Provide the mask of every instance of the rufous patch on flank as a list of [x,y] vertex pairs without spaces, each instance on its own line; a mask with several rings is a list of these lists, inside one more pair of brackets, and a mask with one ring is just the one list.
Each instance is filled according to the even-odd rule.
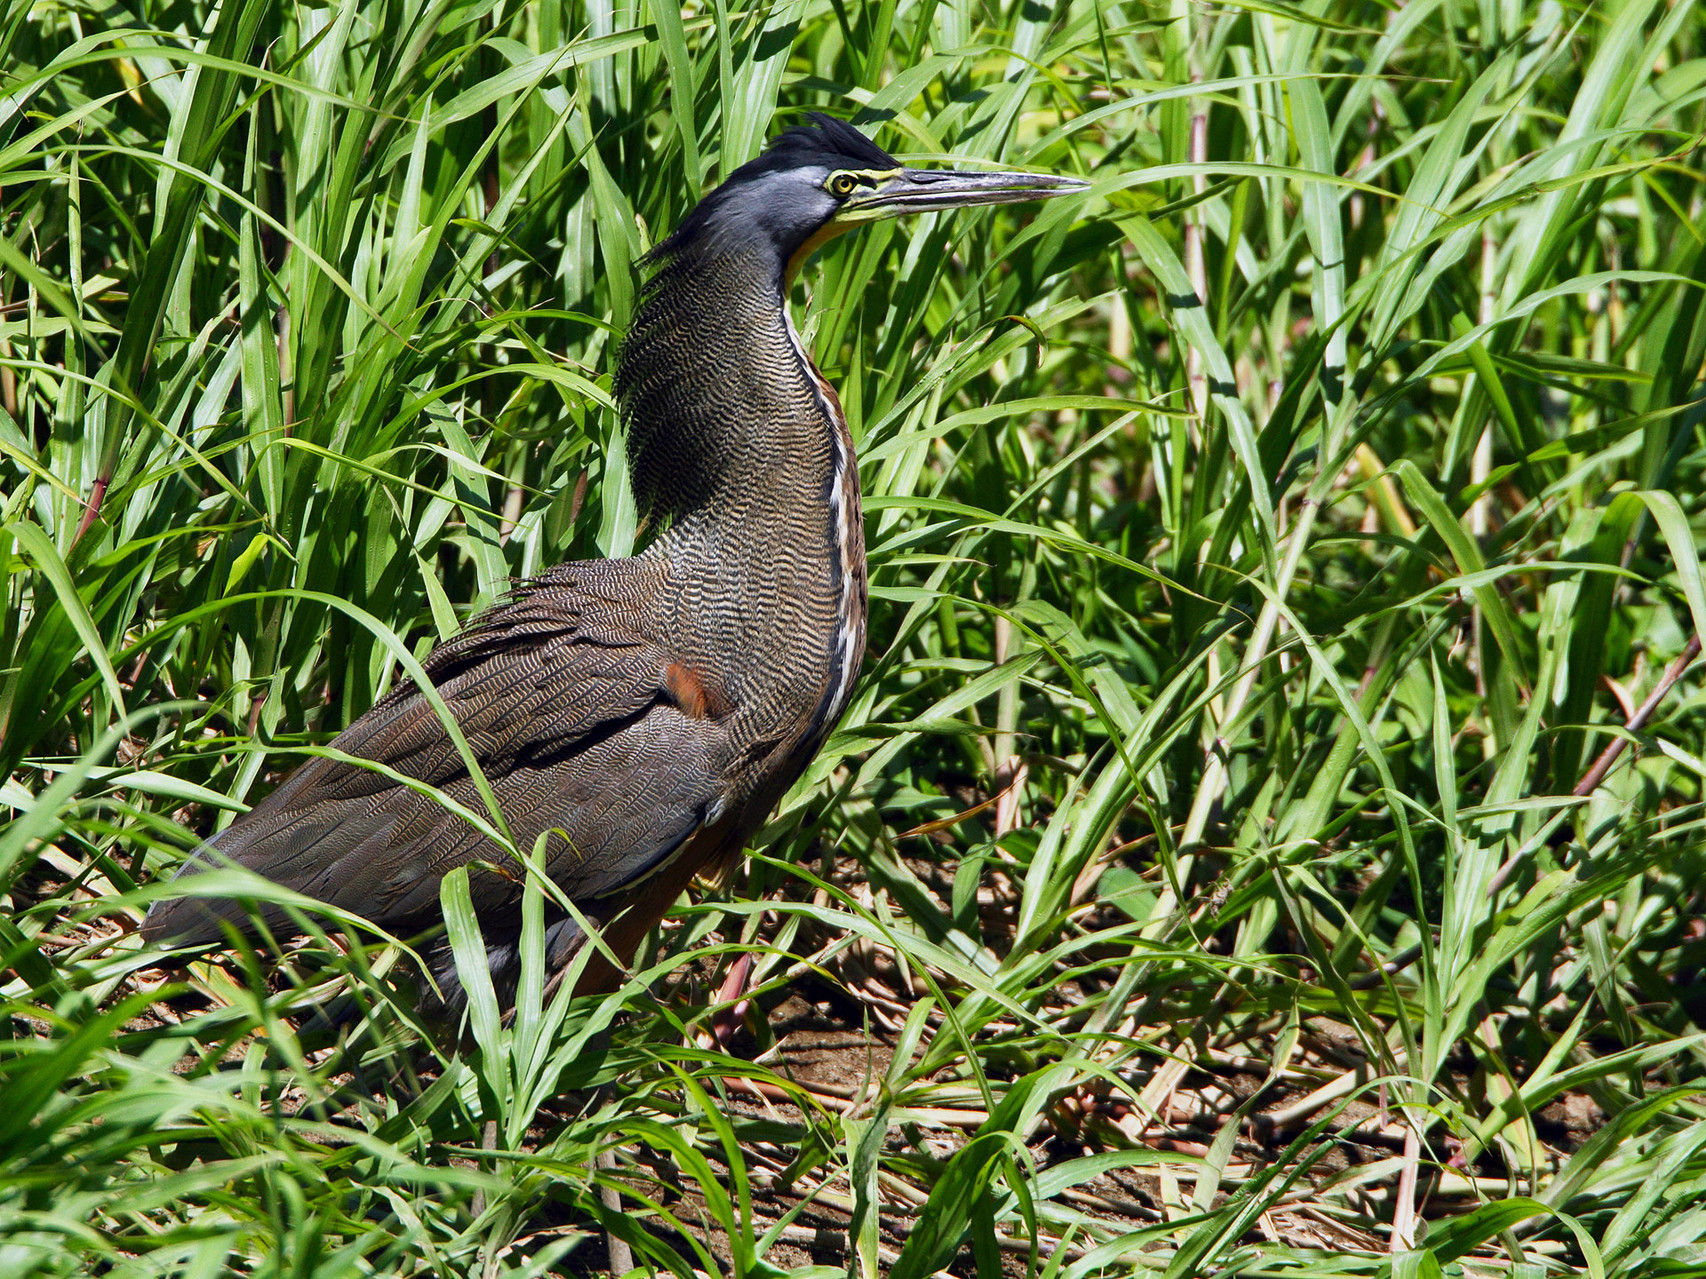
[[664,676],[665,688],[682,712],[692,719],[720,718],[729,709],[724,699],[706,684],[696,671],[682,662],[671,662],[665,667]]

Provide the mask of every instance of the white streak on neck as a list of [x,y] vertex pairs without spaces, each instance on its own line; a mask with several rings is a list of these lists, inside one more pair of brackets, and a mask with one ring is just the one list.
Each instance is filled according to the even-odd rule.
[[837,605],[838,662],[819,731],[825,737],[844,712],[858,664],[855,648],[862,630],[855,615],[857,604],[856,568],[851,553],[848,522],[859,516],[848,510],[847,493],[850,472],[856,468],[850,447],[845,419],[834,400],[825,393],[823,382],[793,326],[786,296],[781,300],[784,329],[824,419],[830,438],[833,462],[828,488],[831,548],[839,566],[839,590]]

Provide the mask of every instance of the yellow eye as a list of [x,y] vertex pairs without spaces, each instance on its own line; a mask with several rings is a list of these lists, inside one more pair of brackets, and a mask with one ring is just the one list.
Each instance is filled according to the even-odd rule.
[[839,173],[834,175],[829,179],[828,188],[833,195],[842,198],[850,196],[858,186],[858,180],[849,173]]

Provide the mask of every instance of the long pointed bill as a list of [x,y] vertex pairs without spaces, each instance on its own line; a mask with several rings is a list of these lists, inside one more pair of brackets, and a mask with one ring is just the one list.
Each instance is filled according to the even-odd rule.
[[846,199],[834,219],[838,223],[865,222],[914,213],[1039,200],[1088,189],[1089,183],[1075,178],[1010,171],[975,172],[971,171],[901,169],[880,178],[874,187],[862,188]]

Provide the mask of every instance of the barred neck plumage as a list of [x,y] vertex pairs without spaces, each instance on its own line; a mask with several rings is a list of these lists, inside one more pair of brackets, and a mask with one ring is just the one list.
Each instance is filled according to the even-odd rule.
[[619,359],[616,387],[626,429],[631,481],[640,507],[657,524],[668,527],[749,517],[759,511],[778,514],[832,501],[855,462],[834,390],[818,374],[789,322],[783,290],[785,264],[750,244],[677,255],[665,261],[647,286]]
[[[648,553],[666,558],[686,593],[668,629],[688,654],[727,674],[726,700],[765,721],[754,733],[793,742],[800,768],[845,709],[864,651],[866,592],[863,525],[855,453],[835,392],[816,370],[788,321],[784,297],[785,263],[728,246],[666,262],[647,287],[620,359],[616,386],[627,429],[631,477],[639,504],[664,529]],[[798,774],[792,768],[775,774],[778,784]]]

